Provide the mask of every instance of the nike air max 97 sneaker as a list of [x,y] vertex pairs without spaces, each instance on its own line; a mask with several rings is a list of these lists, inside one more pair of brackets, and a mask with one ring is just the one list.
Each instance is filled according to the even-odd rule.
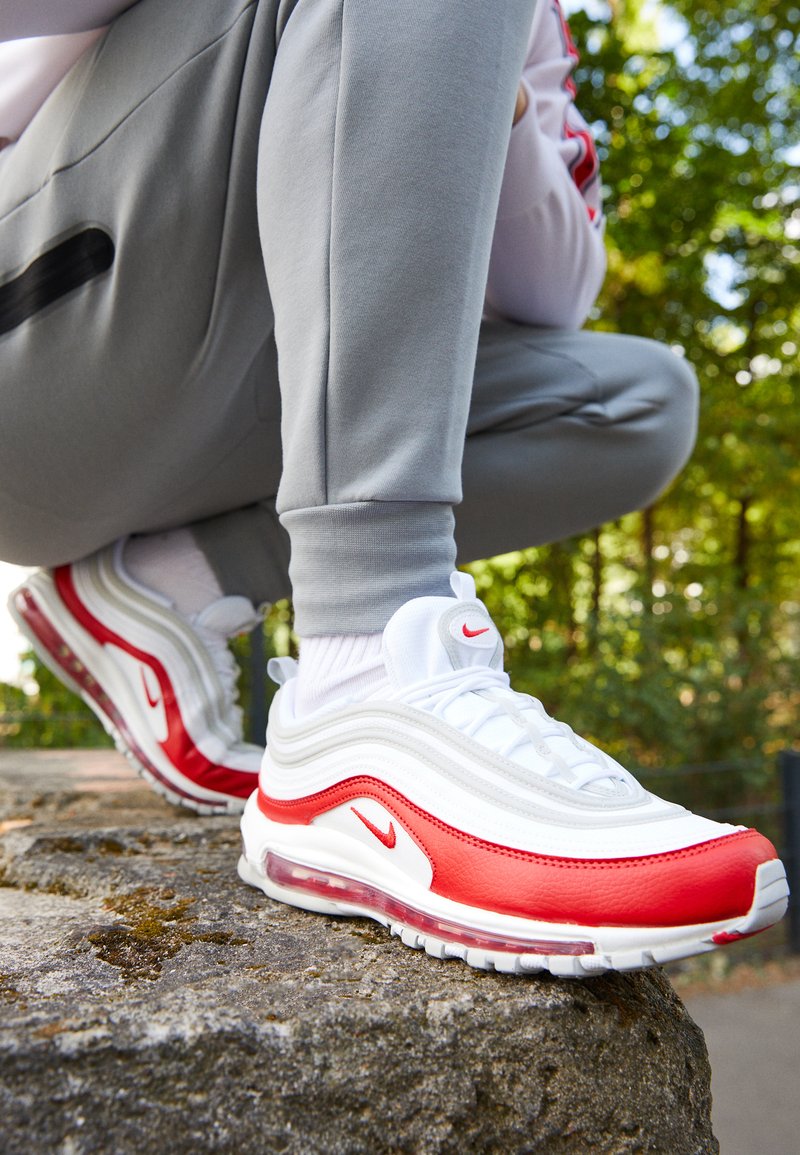
[[177,613],[168,599],[138,583],[124,570],[122,541],[83,560],[51,570],[38,570],[10,595],[9,609],[43,663],[91,707],[117,745],[155,790],[173,802],[204,814],[238,812],[255,786],[263,749],[242,741],[242,718],[236,695],[237,666],[227,646],[227,638],[254,628],[260,618],[247,598],[224,596],[190,618]]
[[576,976],[639,968],[700,953],[762,930],[779,919],[788,906],[785,872],[771,844],[755,831],[707,820],[650,794],[620,764],[548,715],[538,700],[513,691],[502,668],[502,641],[468,576],[453,575],[454,598],[428,597],[413,600],[399,609],[384,630],[383,654],[391,689],[361,702],[344,701],[299,720],[294,716],[292,664],[283,658],[271,668],[282,685],[272,705],[260,784],[245,808],[240,877],[272,898],[314,911],[369,917],[390,927],[407,944],[440,958],[457,957],[476,967],[519,973],[541,971]]

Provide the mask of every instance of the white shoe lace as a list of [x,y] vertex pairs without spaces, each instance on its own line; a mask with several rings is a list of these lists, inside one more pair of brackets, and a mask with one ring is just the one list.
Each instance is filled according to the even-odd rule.
[[193,629],[211,659],[222,690],[222,707],[223,717],[239,739],[242,735],[244,722],[243,710],[239,703],[238,679],[239,667],[229,648],[226,637],[194,623]]
[[244,721],[242,708],[239,704],[238,677],[240,672],[238,664],[228,645],[228,639],[237,634],[249,632],[263,620],[246,599],[237,597],[226,597],[214,603],[190,620],[193,631],[208,653],[218,677],[223,696],[221,704],[224,718],[238,740],[242,738]]
[[[601,752],[574,733],[570,726],[551,717],[538,699],[511,689],[507,673],[482,666],[445,673],[407,687],[392,696],[434,715],[457,727],[461,733],[480,742],[495,753],[530,768],[531,759],[519,756],[532,749],[545,764],[544,778],[558,778],[578,791],[608,779],[610,789],[616,791],[618,782],[635,786],[635,780],[623,769],[604,757]],[[491,721],[498,718],[513,723],[514,729],[498,744],[496,732],[491,741],[483,728]],[[479,700],[469,703],[469,721],[453,718],[452,706],[466,693]]]

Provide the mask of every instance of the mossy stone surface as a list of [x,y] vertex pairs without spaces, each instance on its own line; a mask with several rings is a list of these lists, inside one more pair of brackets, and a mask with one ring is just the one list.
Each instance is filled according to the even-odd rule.
[[276,904],[240,883],[234,871],[240,839],[236,819],[195,818],[158,800],[111,753],[97,751],[58,757],[0,751],[0,929],[0,1147],[6,1155],[39,1152],[79,1155],[137,1152],[326,1155],[342,1153],[635,1153],[702,1155],[718,1151],[710,1126],[710,1074],[704,1040],[663,975],[657,971],[576,981],[483,974],[455,961],[442,963],[410,950],[374,923],[312,915]]

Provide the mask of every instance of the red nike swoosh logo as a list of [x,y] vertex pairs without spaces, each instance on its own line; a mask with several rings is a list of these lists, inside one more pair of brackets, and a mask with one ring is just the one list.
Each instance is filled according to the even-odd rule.
[[462,629],[463,635],[468,638],[473,638],[489,631],[490,627],[485,627],[474,631],[469,629],[466,624],[462,624]]
[[161,696],[153,697],[144,672],[144,668],[140,668],[140,673],[147,701],[151,708],[157,707],[161,702]]
[[383,832],[359,811],[354,806],[349,807],[355,815],[362,821],[367,828],[383,845],[389,849],[393,849],[396,844],[396,834],[394,826],[391,820],[387,832]]

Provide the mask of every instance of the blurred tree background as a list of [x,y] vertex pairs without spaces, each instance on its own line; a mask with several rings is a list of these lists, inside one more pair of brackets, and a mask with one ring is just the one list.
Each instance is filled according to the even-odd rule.
[[572,14],[571,25],[582,56],[576,75],[579,104],[596,131],[606,192],[609,271],[593,327],[656,337],[687,357],[701,381],[702,405],[697,449],[683,474],[654,506],[581,538],[474,566],[482,595],[501,624],[518,681],[583,732],[595,737],[630,764],[646,767],[733,760],[744,767],[736,783],[717,775],[700,786],[709,805],[757,791],[771,777],[775,751],[800,739],[800,253],[800,138],[797,133],[800,8],[767,0],[660,4],[629,0]]
[[[800,739],[800,414],[798,382],[800,331],[800,140],[797,135],[800,8],[770,0],[693,4],[686,0],[622,0],[610,5],[594,1],[568,13],[581,59],[575,75],[579,105],[594,129],[601,157],[608,222],[609,274],[591,325],[599,329],[646,335],[670,344],[695,367],[703,392],[698,448],[682,476],[654,506],[582,537],[471,566],[482,595],[506,640],[509,666],[516,685],[541,697],[548,708],[636,768],[733,760],[742,771],[703,788],[706,806],[765,790],[777,750]],[[76,717],[85,710],[37,667],[38,699],[0,687],[0,712],[20,716],[35,710],[41,721],[5,725],[0,742],[35,745],[103,741],[95,722]],[[288,606],[275,606],[267,623],[267,652],[286,652],[290,644]],[[55,705],[70,718],[60,729],[50,718]]]

